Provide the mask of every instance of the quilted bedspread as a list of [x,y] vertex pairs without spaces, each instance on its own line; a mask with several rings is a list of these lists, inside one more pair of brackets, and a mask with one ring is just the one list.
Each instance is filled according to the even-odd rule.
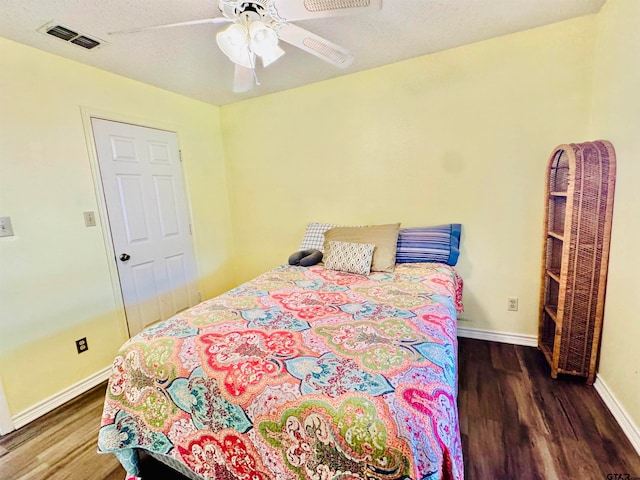
[[463,479],[463,465],[457,411],[457,365],[456,312],[460,310],[461,284],[453,268],[443,264],[398,264],[394,273],[374,273],[367,277],[316,267],[281,266],[218,297],[195,306],[133,337],[122,348],[115,359],[107,390],[99,438],[99,452],[116,454],[130,475],[137,475],[137,448],[173,458],[203,479],[306,480]]

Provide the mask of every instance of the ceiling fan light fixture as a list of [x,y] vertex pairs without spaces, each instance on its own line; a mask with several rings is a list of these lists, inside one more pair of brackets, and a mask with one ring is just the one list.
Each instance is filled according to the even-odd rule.
[[233,62],[246,68],[253,68],[254,64],[247,39],[247,32],[245,28],[238,24],[234,24],[216,35],[216,40],[219,47],[226,56]]
[[264,67],[267,67],[283,55],[286,52],[277,45],[267,52],[264,52],[261,56]]
[[256,21],[249,24],[249,29],[251,49],[255,54],[262,58],[263,66],[266,67],[282,56],[285,53],[283,49],[279,47],[277,34],[270,28],[261,22]]
[[219,47],[222,51],[232,62],[243,67],[251,69],[255,68],[255,55],[259,56],[262,60],[264,68],[268,66],[282,56],[285,52],[278,44],[278,37],[274,30],[270,28],[261,21],[253,21],[246,25],[235,23],[216,35],[216,40]]

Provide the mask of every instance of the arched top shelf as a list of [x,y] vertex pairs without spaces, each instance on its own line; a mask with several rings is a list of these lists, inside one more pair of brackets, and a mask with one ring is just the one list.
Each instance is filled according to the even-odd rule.
[[565,144],[555,148],[549,158],[547,166],[545,192],[545,205],[538,343],[551,368],[551,375],[568,374],[587,377],[587,383],[592,383],[595,377],[602,325],[615,183],[615,151],[610,142],[603,140],[590,142]]

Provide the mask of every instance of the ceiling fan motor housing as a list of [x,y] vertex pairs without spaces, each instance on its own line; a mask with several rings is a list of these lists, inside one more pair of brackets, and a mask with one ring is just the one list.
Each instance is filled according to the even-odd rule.
[[222,0],[220,3],[220,8],[224,15],[231,20],[242,19],[249,22],[254,21],[264,21],[268,17],[267,8],[268,0],[259,0],[237,1],[233,2]]

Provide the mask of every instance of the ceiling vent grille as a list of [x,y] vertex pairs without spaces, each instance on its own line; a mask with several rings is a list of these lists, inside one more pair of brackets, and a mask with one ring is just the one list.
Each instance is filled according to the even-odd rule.
[[91,49],[97,47],[101,43],[96,40],[90,38],[83,35],[80,35],[71,40],[71,44],[72,43],[87,49]]
[[304,5],[306,9],[312,12],[318,12],[330,10],[335,10],[343,8],[350,8],[367,7],[371,4],[370,0],[305,0]]
[[47,29],[46,32],[50,35],[54,36],[63,40],[68,41],[78,36],[78,33],[71,30],[60,25],[56,25]]
[[105,42],[89,36],[74,30],[66,26],[51,22],[38,29],[39,32],[44,33],[89,50],[100,45]]

